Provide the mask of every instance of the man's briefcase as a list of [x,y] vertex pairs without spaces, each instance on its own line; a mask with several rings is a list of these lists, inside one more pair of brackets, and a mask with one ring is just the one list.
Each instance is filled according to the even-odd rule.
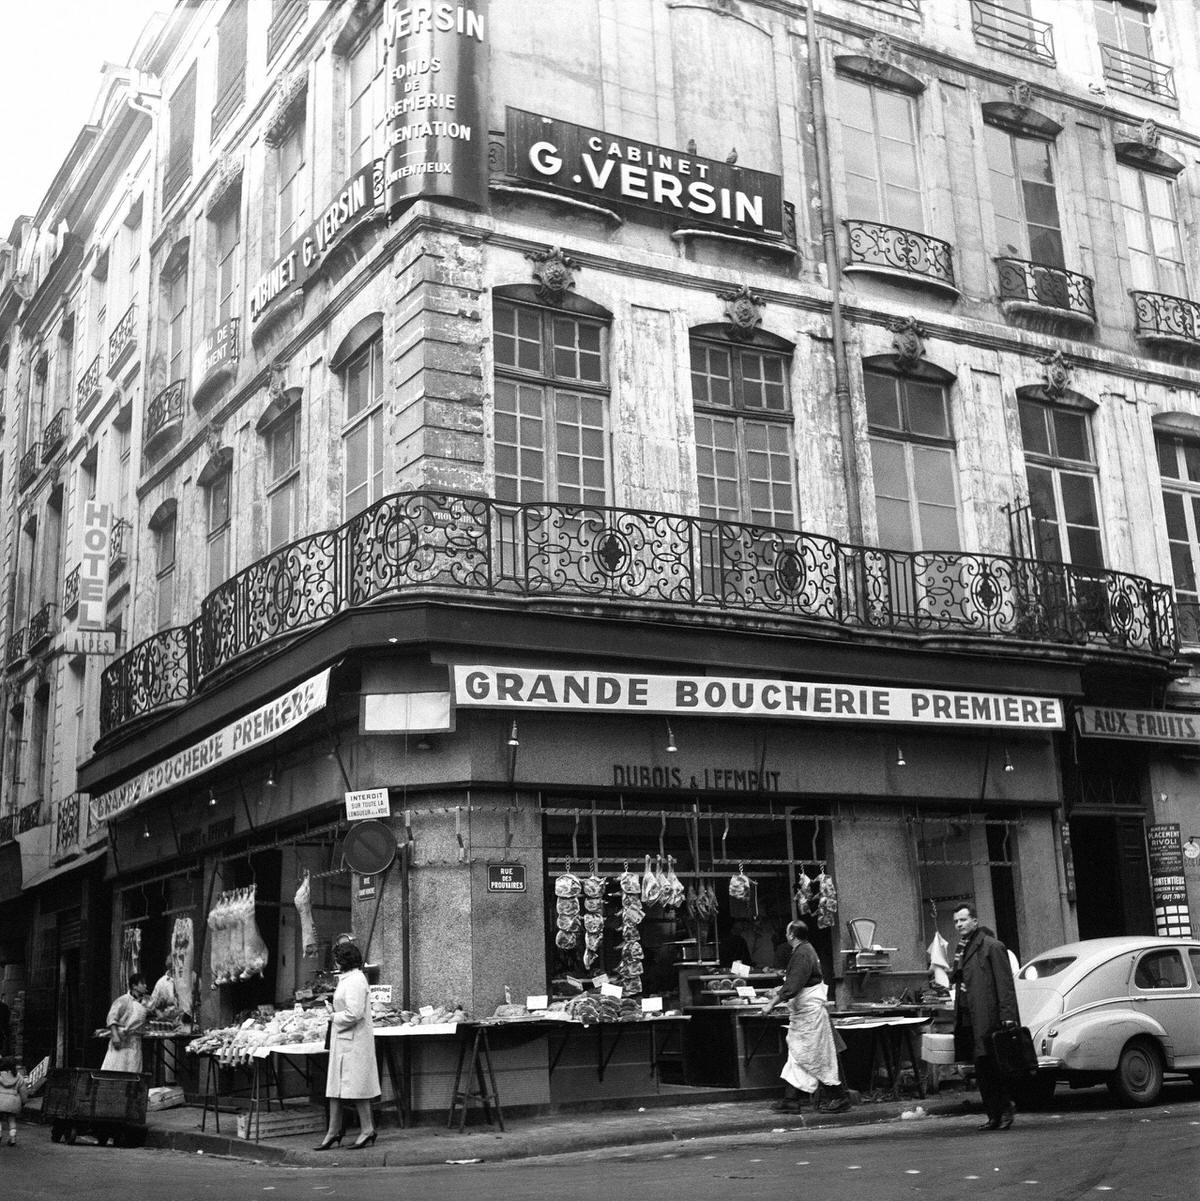
[[1036,1073],[1038,1065],[1037,1057],[1029,1029],[1020,1025],[999,1029],[991,1034],[990,1039],[993,1057],[1000,1073],[1012,1077],[1023,1077]]

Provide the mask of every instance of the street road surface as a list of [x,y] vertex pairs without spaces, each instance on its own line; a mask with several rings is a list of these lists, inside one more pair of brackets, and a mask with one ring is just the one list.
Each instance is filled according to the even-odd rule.
[[821,1131],[777,1131],[756,1135],[582,1153],[520,1162],[411,1168],[357,1168],[344,1161],[328,1168],[293,1168],[193,1154],[50,1144],[47,1127],[22,1126],[17,1148],[0,1147],[0,1197],[7,1201],[60,1198],[82,1201],[250,1201],[321,1201],[325,1198],[395,1198],[404,1201],[610,1201],[776,1201],[817,1198],[823,1201],[1008,1201],[1009,1197],[1045,1201],[1155,1201],[1190,1201],[1200,1195],[1200,1102],[1190,1100],[1149,1110],[1022,1116],[1009,1133],[979,1133],[978,1114]]

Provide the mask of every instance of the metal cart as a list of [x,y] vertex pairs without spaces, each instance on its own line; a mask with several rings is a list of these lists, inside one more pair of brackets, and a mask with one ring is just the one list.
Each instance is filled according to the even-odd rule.
[[91,1135],[100,1146],[111,1141],[115,1146],[134,1147],[145,1142],[148,1085],[146,1076],[135,1073],[76,1068],[57,1068],[48,1073],[43,1108],[43,1121],[51,1123],[51,1141],[73,1144],[79,1134]]

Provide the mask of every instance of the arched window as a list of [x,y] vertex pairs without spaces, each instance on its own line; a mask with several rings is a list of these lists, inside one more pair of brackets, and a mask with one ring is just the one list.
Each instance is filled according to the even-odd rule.
[[608,313],[575,297],[566,297],[563,310],[541,307],[497,292],[493,310],[494,327],[495,389],[494,422],[495,489],[497,499],[524,502],[546,500],[599,505],[608,504],[611,489],[608,444]]
[[347,358],[342,368],[344,383],[343,466],[343,517],[348,519],[382,497],[384,470],[383,447],[383,335],[379,331]]
[[270,405],[257,424],[257,428],[265,443],[266,461],[266,488],[268,508],[267,549],[272,550],[293,540],[297,535],[299,517],[300,461],[300,388],[291,388]]
[[228,578],[230,567],[232,493],[232,450],[223,448],[214,454],[198,477],[198,483],[205,493],[205,527],[206,533],[208,590],[214,589]]
[[160,631],[173,625],[173,609],[176,554],[177,508],[175,500],[171,499],[159,506],[150,518],[149,525],[154,537],[156,589],[155,606],[155,628]]
[[793,430],[794,423],[789,386],[792,344],[760,330],[744,343],[728,338],[725,325],[694,327],[690,340],[691,378],[695,427],[700,516],[786,528],[799,527]]
[[1200,642],[1200,418],[1171,414],[1156,418],[1154,431],[1174,586],[1179,608],[1181,638],[1190,645]]

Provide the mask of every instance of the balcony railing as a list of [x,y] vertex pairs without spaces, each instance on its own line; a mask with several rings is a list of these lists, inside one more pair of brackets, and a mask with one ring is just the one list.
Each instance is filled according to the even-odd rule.
[[1170,66],[1122,48],[1102,43],[1100,47],[1104,79],[1118,89],[1131,94],[1143,96],[1175,106],[1178,102],[1173,70]]
[[180,379],[172,382],[154,397],[147,407],[144,430],[144,440],[148,445],[160,434],[175,426],[181,424],[184,410],[184,381]]
[[268,27],[267,40],[267,55],[268,61],[273,59],[288,37],[303,18],[306,6],[304,0],[287,0],[273,17]]
[[101,389],[101,369],[102,355],[98,354],[80,378],[77,384],[76,415],[80,416],[98,396]]
[[20,663],[25,658],[25,629],[21,628],[8,636],[5,646],[5,664],[9,669]]
[[60,408],[53,415],[43,429],[42,444],[42,462],[47,462],[52,458],[54,451],[65,441],[67,416],[65,409]]
[[21,456],[18,466],[18,489],[22,490],[29,486],[36,477],[41,460],[41,449],[39,443],[35,442]]
[[53,615],[57,605],[53,602],[48,602],[40,607],[31,617],[28,628],[28,648],[31,653],[48,641],[53,631]]
[[40,798],[18,810],[15,816],[15,834],[22,834],[34,829],[43,824],[42,817],[43,804]]
[[132,540],[132,525],[130,521],[124,518],[118,518],[113,522],[110,538],[110,570],[114,571],[123,566],[127,561],[130,553]]
[[86,822],[88,810],[87,801],[81,801],[80,795],[77,791],[57,802],[54,828],[53,845],[54,855],[60,856],[77,847],[87,832]]
[[1096,319],[1092,280],[1088,277],[1062,268],[1018,259],[1004,257],[996,259],[998,267],[1000,300],[1035,306],[1044,309],[1056,309],[1094,324]]
[[1193,647],[1200,646],[1200,601],[1176,599],[1176,605],[1179,640],[1182,646]]
[[16,817],[16,813],[9,813],[0,818],[0,845],[14,841],[15,837]]
[[843,221],[847,231],[849,254],[848,264],[886,269],[929,280],[950,288],[955,287],[952,256],[953,252],[949,243],[922,233],[870,221],[851,219]]
[[1052,25],[1011,10],[992,0],[971,0],[972,33],[978,44],[1029,57],[1051,64],[1055,62]]
[[1135,334],[1139,337],[1148,340],[1168,341],[1193,344],[1200,351],[1200,304],[1188,299],[1154,292],[1134,291],[1132,295],[1135,309]]
[[101,682],[101,733],[187,700],[237,659],[382,598],[499,596],[569,604],[637,606],[694,620],[696,613],[747,613],[794,628],[846,628],[911,635],[937,633],[980,639],[1101,646],[1171,659],[1177,646],[1170,588],[1136,576],[967,552],[909,552],[848,545],[820,535],[678,515],[554,504],[517,505],[475,496],[420,492],[388,496],[341,526],[297,541],[257,561],[208,594],[192,624],[160,631],[108,666]]
[[108,346],[108,365],[107,372],[110,378],[115,378],[123,365],[136,349],[137,342],[136,331],[136,303],[130,305],[110,335]]
[[69,614],[77,608],[79,601],[79,592],[81,565],[77,564],[68,574],[64,583],[63,602],[63,608],[64,614]]

